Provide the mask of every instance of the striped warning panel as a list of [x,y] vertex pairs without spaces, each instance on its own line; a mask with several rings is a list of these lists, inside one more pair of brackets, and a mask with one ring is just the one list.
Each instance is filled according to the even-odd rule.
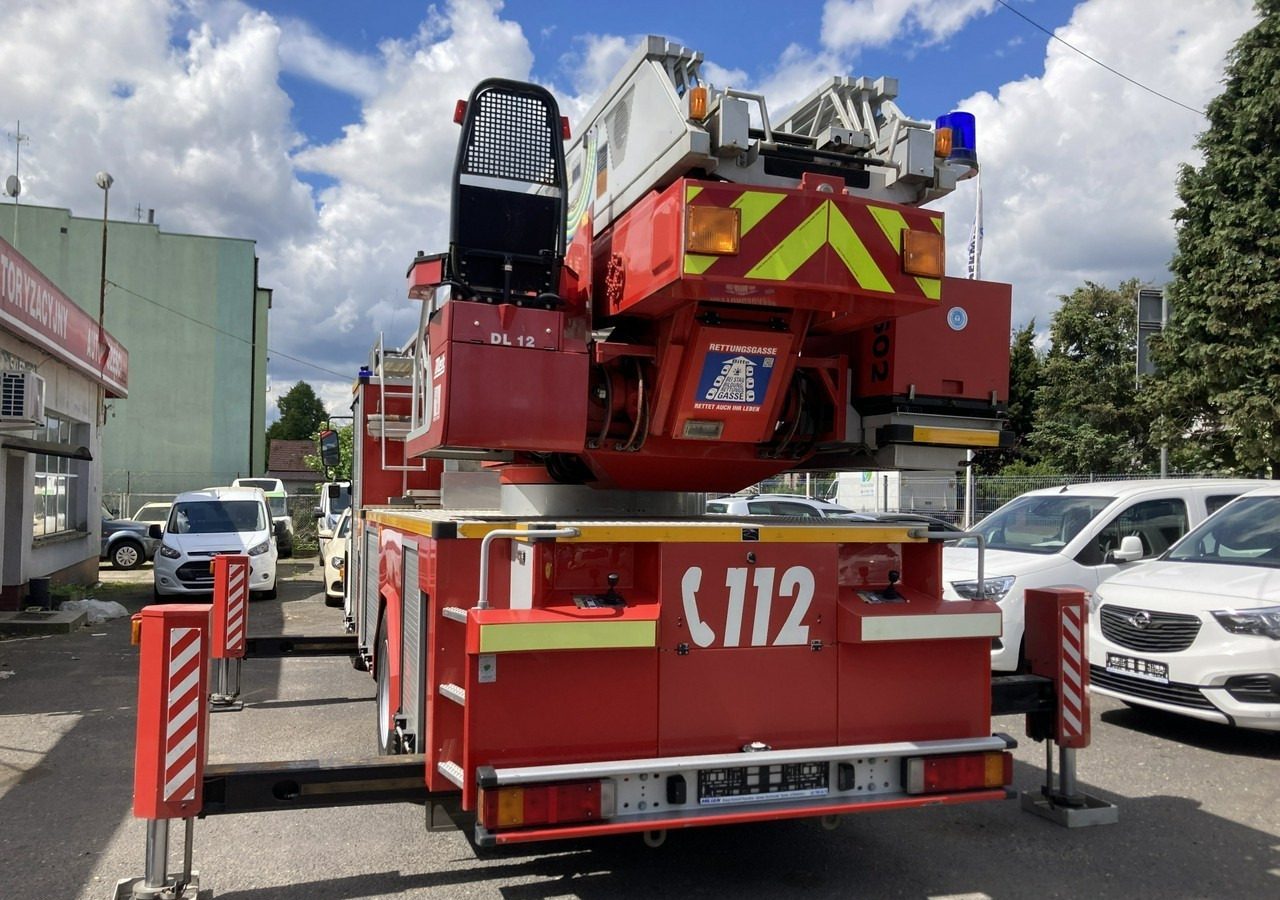
[[229,560],[227,564],[227,615],[225,648],[231,656],[237,655],[243,650],[247,631],[247,603],[249,592],[249,561],[246,557]]
[[165,722],[164,801],[182,801],[196,798],[197,754],[199,746],[200,705],[203,699],[200,693],[200,670],[203,660],[201,631],[196,628],[175,628],[171,632],[168,662],[167,701]]
[[1059,706],[1059,743],[1068,747],[1078,741],[1087,740],[1088,710],[1086,685],[1084,679],[1084,611],[1082,606],[1067,604],[1062,607],[1061,632],[1062,649],[1061,666],[1061,694]]

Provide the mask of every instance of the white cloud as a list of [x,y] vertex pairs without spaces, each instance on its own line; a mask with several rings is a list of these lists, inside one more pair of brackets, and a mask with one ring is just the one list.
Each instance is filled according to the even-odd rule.
[[[1175,180],[1178,164],[1199,162],[1192,143],[1208,121],[1130,83],[1056,41],[1048,41],[1044,75],[1004,85],[995,96],[980,93],[959,104],[977,116],[979,153],[983,166],[984,222],[983,277],[1013,283],[1015,325],[1035,317],[1039,328],[1047,327],[1059,298],[1087,280],[1112,286],[1130,277],[1164,283],[1175,237],[1170,213],[1177,207]],[[1159,0],[1090,0],[1079,5],[1059,37],[1129,77],[1193,107],[1201,108],[1219,91],[1225,53],[1254,20],[1250,0],[1225,0],[1211,4],[1167,4]],[[961,271],[972,214],[973,192],[963,188],[939,206],[952,214],[949,223],[952,271]]]
[[934,43],[944,40],[962,28],[974,17],[990,13],[996,5],[996,0],[825,0],[822,21],[822,43],[830,49],[848,49],[883,46],[895,40],[923,38],[923,43]]
[[[275,290],[270,339],[274,383],[309,380],[332,411],[342,411],[351,374],[380,332],[396,345],[412,334],[419,308],[405,298],[404,271],[416,251],[438,252],[447,245],[449,185],[457,138],[452,106],[486,76],[529,79],[535,61],[524,28],[503,17],[499,0],[455,0],[427,10],[416,32],[361,57],[294,21],[279,21],[237,0],[116,0],[107,11],[97,0],[31,1],[0,7],[0,113],[32,137],[23,150],[24,202],[66,206],[85,216],[101,208],[93,173],[106,168],[116,177],[111,209],[155,208],[163,229],[255,238],[262,260],[261,283]],[[1191,144],[1206,121],[1134,86],[1051,40],[1043,73],[970,98],[962,106],[977,113],[986,205],[984,275],[1015,285],[1015,321],[1047,324],[1059,295],[1088,279],[1113,284],[1129,276],[1162,280],[1172,246],[1176,164],[1196,160]],[[1059,34],[1109,65],[1190,105],[1202,106],[1217,92],[1224,54],[1253,19],[1249,0],[1171,3],[1160,0],[1086,0]],[[828,75],[849,73],[848,59],[859,48],[901,39],[924,43],[941,40],[993,8],[993,0],[828,0],[822,35],[800,35],[768,69],[738,70],[739,58],[707,60],[703,74],[715,83],[764,92],[774,119]],[[291,101],[278,85],[282,71],[317,79],[361,99],[361,114],[336,140],[309,146],[290,124]],[[565,115],[581,116],[637,44],[633,37],[582,35],[556,71],[566,86],[556,91]],[[947,200],[953,271],[960,270],[974,192],[968,184]],[[301,174],[328,186],[314,196]]]

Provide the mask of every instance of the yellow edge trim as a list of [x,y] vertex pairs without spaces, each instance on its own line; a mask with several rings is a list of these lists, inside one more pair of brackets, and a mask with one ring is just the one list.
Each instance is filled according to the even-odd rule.
[[999,445],[999,432],[973,429],[951,429],[916,426],[913,431],[913,440],[920,443],[951,444],[965,446],[985,446],[994,447]]
[[[673,543],[885,543],[913,541],[907,533],[918,526],[871,526],[857,523],[789,526],[753,525],[735,517],[726,517],[732,523],[696,525],[657,523],[613,523],[595,524],[564,521],[559,524],[578,529],[579,536],[554,538],[557,543],[610,543],[614,542]],[[368,521],[398,529],[407,533],[430,536],[432,525],[439,521],[415,518],[385,511],[373,511],[368,516]],[[457,522],[457,538],[481,539],[496,529],[530,530],[527,522],[486,522]],[[757,528],[757,541],[743,541],[743,528]],[[972,438],[986,433],[977,431],[958,432]],[[538,537],[536,529],[529,536]],[[998,435],[991,445],[997,445]]]
[[480,625],[479,653],[551,650],[646,648],[656,647],[656,621],[597,622],[516,623]]
[[927,527],[922,525],[882,527],[839,526],[825,527],[821,526],[796,528],[764,527],[760,528],[760,543],[902,543],[923,542],[928,539],[909,537],[909,531]]
[[685,199],[686,203],[696,197],[703,189],[701,186],[691,185],[686,185],[686,194]]

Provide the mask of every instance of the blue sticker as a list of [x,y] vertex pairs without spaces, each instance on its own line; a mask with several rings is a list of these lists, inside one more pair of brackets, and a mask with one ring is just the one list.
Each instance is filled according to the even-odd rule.
[[705,357],[694,405],[695,409],[730,410],[749,412],[758,411],[765,397],[776,359],[776,348],[737,348],[730,345],[711,345],[725,350],[711,350]]
[[958,331],[964,330],[968,323],[968,317],[967,313],[963,308],[957,307],[952,307],[947,314],[947,322],[951,329]]

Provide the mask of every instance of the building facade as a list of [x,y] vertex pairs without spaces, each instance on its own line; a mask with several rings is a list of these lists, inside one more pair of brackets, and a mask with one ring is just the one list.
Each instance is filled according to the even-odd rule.
[[45,587],[62,582],[89,583],[96,581],[100,546],[101,478],[104,410],[112,403],[125,401],[129,392],[129,355],[123,346],[6,241],[0,238],[0,609],[15,609],[33,595],[33,581]]
[[[265,469],[265,411],[268,313],[272,292],[258,286],[254,240],[167,233],[151,222],[109,221],[73,216],[69,210],[18,204],[0,207],[0,234],[59,288],[130,349],[130,396],[106,399],[101,439],[102,488],[110,506],[125,517],[149,499],[169,499],[180,491],[228,483],[237,476],[259,474]],[[106,258],[103,265],[104,227]]]

